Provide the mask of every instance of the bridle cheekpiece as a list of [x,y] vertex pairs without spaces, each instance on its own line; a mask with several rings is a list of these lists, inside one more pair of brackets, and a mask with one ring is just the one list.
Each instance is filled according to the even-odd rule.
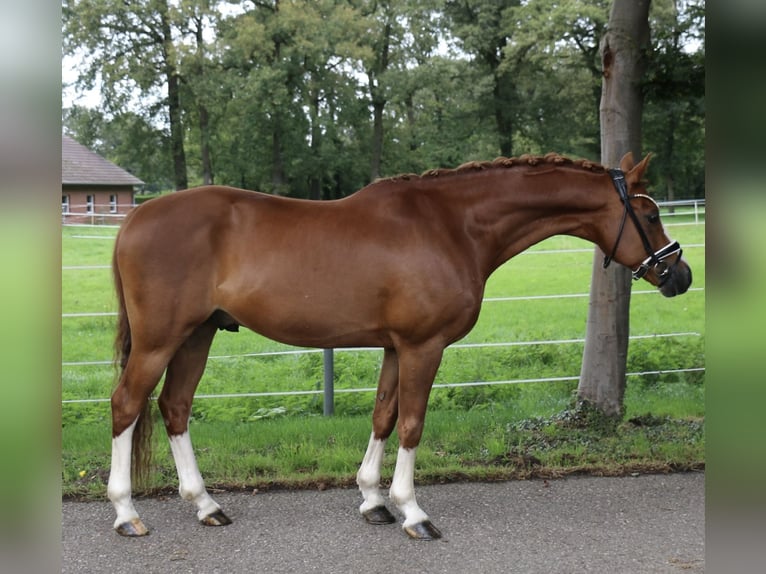
[[650,269],[654,268],[661,283],[669,277],[672,267],[667,265],[664,260],[673,255],[678,254],[676,262],[680,259],[682,252],[680,245],[677,241],[673,241],[656,251],[653,251],[645,232],[629,200],[640,197],[648,199],[657,205],[652,198],[643,194],[628,194],[624,173],[619,169],[608,169],[609,174],[625,208],[623,214],[614,246],[610,255],[605,255],[603,265],[604,269],[608,267],[615,255],[623,232],[626,219],[629,215],[635,226],[648,256],[632,273],[634,281],[643,278]]

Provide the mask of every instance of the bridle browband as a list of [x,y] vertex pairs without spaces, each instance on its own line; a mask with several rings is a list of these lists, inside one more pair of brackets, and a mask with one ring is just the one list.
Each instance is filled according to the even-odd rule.
[[619,169],[608,169],[609,174],[625,208],[623,214],[614,246],[610,255],[605,255],[603,264],[603,268],[607,268],[615,256],[624,228],[628,215],[635,225],[645,250],[648,256],[632,273],[634,280],[642,279],[650,269],[655,268],[656,273],[661,282],[668,278],[670,272],[675,263],[670,267],[663,261],[677,252],[678,256],[676,263],[681,258],[682,250],[678,241],[673,241],[657,251],[653,251],[648,239],[630,202],[631,199],[639,197],[646,198],[656,204],[652,198],[643,194],[628,194],[624,173]]

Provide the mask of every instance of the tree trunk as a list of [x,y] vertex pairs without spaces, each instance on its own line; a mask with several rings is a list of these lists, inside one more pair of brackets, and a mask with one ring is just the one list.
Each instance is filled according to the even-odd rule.
[[165,67],[165,71],[168,87],[168,112],[169,116],[171,148],[174,170],[174,181],[176,190],[182,190],[188,188],[184,142],[183,126],[181,117],[180,80],[174,60],[174,49],[167,2],[162,2],[159,6],[160,10],[163,44],[163,55]]
[[201,156],[203,183],[205,185],[210,185],[214,183],[214,179],[210,151],[210,132],[208,111],[206,105],[199,105],[199,122],[201,141]]
[[[498,132],[498,143],[500,150],[500,155],[506,157],[512,157],[513,149],[512,141],[513,129],[513,88],[510,77],[506,74],[499,71],[499,69],[494,69],[494,84],[493,93],[495,118]],[[501,62],[498,60],[498,67]]]
[[311,169],[309,179],[309,199],[316,200],[322,199],[322,179],[321,142],[322,135],[319,116],[320,94],[319,90],[316,86],[320,80],[315,76],[312,83],[315,87],[312,90],[310,96],[311,104],[310,108],[311,134],[310,150],[311,164]]
[[[616,168],[622,156],[631,151],[637,161],[641,156],[641,123],[643,104],[641,84],[645,66],[644,54],[649,42],[648,15],[650,0],[613,0],[607,32],[601,42],[603,73],[602,95],[600,107],[602,164]],[[585,345],[577,398],[596,407],[608,416],[622,416],[626,381],[626,369],[629,329],[629,317],[631,273],[626,267],[615,264],[603,270],[604,254],[597,247],[594,256]]]
[[374,68],[368,71],[368,80],[373,110],[372,154],[370,168],[370,180],[373,181],[380,177],[382,160],[384,135],[383,114],[387,100],[384,89],[380,84],[380,77],[387,71],[389,64],[389,54],[392,29],[391,24],[387,22],[384,27],[382,42]]
[[[199,128],[200,130],[200,144],[201,148],[200,153],[203,185],[212,185],[214,181],[211,159],[210,148],[210,126],[208,108],[206,104],[202,101],[202,96],[198,95]],[[195,17],[196,26],[195,31],[195,35],[197,54],[197,59],[195,72],[201,83],[205,75],[205,58],[203,28],[203,22],[201,17]]]
[[381,171],[383,140],[384,133],[383,128],[383,112],[385,105],[385,100],[373,100],[373,128],[372,151],[370,170],[370,181],[374,181],[380,177]]
[[183,127],[181,119],[180,91],[178,75],[173,71],[168,71],[168,106],[170,125],[171,151],[173,160],[175,190],[181,190],[186,189],[188,185],[185,156]]

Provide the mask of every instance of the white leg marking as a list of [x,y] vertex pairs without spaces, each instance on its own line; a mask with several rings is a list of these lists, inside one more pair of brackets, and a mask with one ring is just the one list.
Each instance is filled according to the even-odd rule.
[[206,490],[203,479],[199,471],[188,431],[180,435],[171,436],[169,440],[179,479],[179,493],[183,499],[194,502],[198,509],[197,515],[200,520],[219,510],[220,506],[209,495]]
[[357,483],[364,498],[359,510],[363,514],[367,511],[377,507],[384,506],[384,499],[380,492],[379,486],[380,482],[380,470],[384,454],[386,439],[376,439],[372,432],[367,450],[356,477]]
[[110,475],[108,481],[107,494],[113,504],[117,514],[114,525],[115,529],[122,524],[130,522],[138,517],[131,498],[131,472],[132,436],[137,420],[136,420],[118,436],[112,439],[112,451]]
[[403,513],[405,518],[403,525],[405,527],[424,522],[429,520],[427,515],[417,504],[414,491],[414,471],[417,448],[409,449],[400,446],[398,453],[394,475],[389,494],[391,499]]

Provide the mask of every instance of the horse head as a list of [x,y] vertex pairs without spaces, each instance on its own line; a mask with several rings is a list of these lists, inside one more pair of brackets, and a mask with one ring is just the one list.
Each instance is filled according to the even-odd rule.
[[682,256],[682,249],[678,243],[669,238],[662,224],[658,205],[648,194],[643,176],[648,166],[650,155],[646,156],[640,163],[634,164],[633,155],[629,152],[622,158],[619,169],[608,170],[621,205],[614,208],[622,211],[613,249],[604,259],[604,268],[614,258],[631,269],[635,280],[643,278],[658,288],[664,296],[669,297],[679,295],[687,291],[692,281],[691,269]]

